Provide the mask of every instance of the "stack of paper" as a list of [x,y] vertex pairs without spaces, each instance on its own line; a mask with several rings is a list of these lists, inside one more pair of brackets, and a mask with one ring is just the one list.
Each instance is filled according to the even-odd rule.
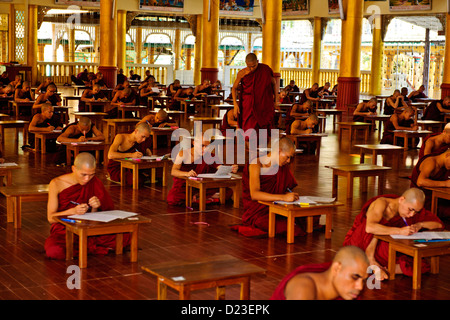
[[289,204],[301,204],[306,203],[311,204],[326,203],[330,203],[334,202],[336,198],[312,197],[314,196],[302,196],[297,200],[292,202],[282,201],[276,201],[273,203],[278,204],[284,204],[282,205]]
[[136,213],[129,212],[118,210],[111,210],[107,211],[95,212],[86,213],[82,215],[72,215],[67,217],[71,219],[86,220],[104,222],[108,222],[112,221],[116,219],[123,219],[131,217],[137,215]]
[[397,239],[404,239],[419,240],[424,239],[424,240],[445,239],[450,239],[450,232],[446,231],[438,232],[426,231],[428,232],[418,232],[414,234],[410,235],[391,235],[392,238]]
[[4,164],[0,164],[0,167],[9,167],[18,166],[18,164],[16,163],[2,163]]
[[230,166],[221,165],[215,173],[205,174],[198,174],[197,177],[202,178],[225,178],[231,178],[232,167]]

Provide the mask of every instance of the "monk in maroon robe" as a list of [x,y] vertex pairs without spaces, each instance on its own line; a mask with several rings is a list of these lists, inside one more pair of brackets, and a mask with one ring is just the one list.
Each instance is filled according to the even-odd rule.
[[[210,161],[206,162],[204,157],[209,151],[207,149],[210,143],[209,141],[197,139],[192,148],[185,150],[181,150],[178,154],[172,167],[171,173],[173,177],[173,184],[167,196],[167,201],[169,205],[184,205],[186,200],[186,178],[195,177],[199,174],[215,173],[221,162],[213,154],[209,154],[211,157]],[[206,190],[207,203],[219,203],[219,198],[218,189],[211,188]],[[232,195],[231,190],[227,189],[226,195],[226,199],[230,199]],[[232,165],[232,172],[236,173],[238,169],[238,165]],[[194,197],[194,203],[199,201],[196,195]],[[196,147],[195,143],[202,143]]]
[[[258,129],[271,129],[273,122],[276,98],[277,97],[275,80],[273,76],[273,72],[271,68],[265,64],[259,63],[255,54],[249,53],[246,58],[247,67],[241,70],[238,74],[232,88],[232,93],[234,104],[234,109],[235,115],[238,115],[238,127],[246,131],[249,129],[255,129],[258,136]],[[237,96],[238,86],[241,86],[239,101]]]
[[[47,216],[48,220],[51,224],[50,236],[45,241],[45,249],[47,257],[55,259],[65,259],[65,245],[66,241],[65,236],[65,226],[54,219],[58,217],[68,216],[76,214],[84,214],[89,211],[92,212],[110,210],[114,210],[114,204],[112,199],[106,190],[103,184],[95,175],[96,165],[94,156],[88,153],[80,153],[76,158],[72,167],[72,173],[65,174],[52,180],[49,185],[49,194]],[[108,251],[115,248],[115,235],[88,236],[88,254],[107,254]],[[124,234],[124,246],[130,245],[130,238],[129,234]],[[74,237],[75,248],[78,248],[78,236]],[[74,249],[74,255],[78,255],[78,250]]]
[[[353,225],[345,237],[343,245],[346,246],[351,245],[359,247],[366,252],[370,265],[374,265],[380,267],[380,280],[387,279],[387,274],[385,270],[388,264],[388,243],[376,239],[373,235],[391,235],[395,234],[408,235],[418,232],[421,228],[428,229],[438,229],[443,227],[441,220],[435,215],[428,211],[423,209],[423,205],[425,200],[425,196],[421,190],[416,188],[412,188],[405,191],[402,196],[394,195],[384,195],[372,198],[365,204],[356,218]],[[412,276],[412,258],[405,255],[397,254],[397,266],[396,273],[401,273]],[[429,265],[423,263],[422,272],[426,272],[430,270]]]
[[[413,170],[411,177],[411,187],[421,188],[425,195],[424,209],[431,210],[432,196],[432,191],[427,189],[426,187],[450,187],[450,149],[440,154],[429,154],[419,159]],[[450,218],[450,201],[445,199],[439,199],[438,201],[437,212],[438,216],[442,218]]]
[[[143,157],[152,155],[151,148],[152,150],[152,139],[149,140],[151,128],[146,122],[140,123],[136,126],[135,130],[129,133],[121,133],[116,135],[108,153],[108,159],[110,160],[108,163],[107,170],[111,180],[119,182],[121,181],[121,165],[120,161],[116,161],[116,159],[120,159],[129,158],[138,159]],[[133,172],[128,168],[125,172],[125,185],[133,185]],[[144,172],[139,172],[140,176],[142,176]],[[143,178],[138,180],[142,182]]]
[[443,132],[439,133],[434,133],[424,138],[419,153],[419,159],[426,155],[431,154],[439,154],[449,149],[450,147],[450,122],[444,128]]
[[[266,155],[259,158],[244,167],[243,178],[243,193],[242,193],[244,212],[242,216],[242,226],[234,226],[233,229],[246,236],[254,236],[263,235],[268,232],[269,222],[269,207],[257,201],[295,201],[300,196],[291,190],[298,185],[289,167],[291,159],[295,154],[295,144],[288,138],[284,137],[279,140],[278,146],[272,146],[272,151]],[[276,222],[275,233],[279,234],[287,231],[287,221],[284,217],[276,216]],[[297,222],[293,233],[297,236],[306,234]]]
[[365,285],[365,280],[367,277],[367,270],[369,266],[369,262],[365,253],[360,248],[353,246],[348,246],[340,249],[336,254],[332,262],[306,265],[298,267],[282,279],[272,295],[271,300],[324,300],[345,299],[347,300],[358,299]]

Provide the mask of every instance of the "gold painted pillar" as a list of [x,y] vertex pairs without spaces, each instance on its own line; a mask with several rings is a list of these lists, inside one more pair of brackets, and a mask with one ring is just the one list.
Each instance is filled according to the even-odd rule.
[[450,58],[450,14],[446,13],[446,19],[445,42],[444,60],[443,69],[443,74],[441,88],[441,99],[446,98],[444,97],[450,96],[450,62],[449,64]]
[[338,80],[338,86],[337,109],[347,110],[347,104],[354,104],[359,102],[360,86],[361,81],[360,74],[361,45],[362,27],[363,22],[364,0],[343,0],[343,8],[346,19],[342,21],[341,47],[340,70]]
[[[265,21],[262,26],[263,43],[262,46],[262,63],[266,64],[272,68],[277,85],[277,92],[280,87],[280,81],[281,75],[280,71],[281,61],[281,31],[282,9],[282,0],[263,1],[263,9]],[[289,81],[289,79],[285,79],[285,81]]]
[[113,0],[100,0],[100,61],[98,70],[103,73],[105,83],[110,88],[114,88],[117,83],[117,14],[115,6],[113,4]]
[[202,38],[206,40],[202,45],[202,56],[201,81],[206,80],[210,80],[211,83],[215,82],[218,78],[218,59],[219,37],[219,10],[220,0],[203,0],[203,8],[202,31]]
[[38,42],[38,38],[37,34],[38,32],[37,28],[38,22],[38,10],[37,5],[28,5],[28,26],[27,49],[27,65],[31,67],[31,72],[30,85],[35,86],[37,79],[37,64]]
[[194,84],[198,86],[201,82],[201,77],[202,55],[202,41],[203,37],[202,30],[202,24],[203,20],[202,15],[197,15],[196,20],[197,18],[196,25],[195,36],[194,57]]
[[137,27],[136,30],[136,62],[137,64],[141,64],[142,62],[142,51],[143,47],[142,38],[142,27]]
[[178,70],[180,69],[181,51],[181,38],[180,40],[181,35],[181,31],[180,29],[176,29],[175,31],[174,48],[173,52],[174,54],[174,70]]
[[383,48],[384,46],[382,36],[382,28],[377,28],[377,23],[375,23],[375,27],[372,30],[373,35],[372,46],[371,71],[370,90],[370,94],[375,96],[381,94],[382,88],[382,70]]
[[185,70],[191,70],[192,67],[191,66],[192,48],[190,47],[186,47],[186,51]]
[[311,80],[312,84],[319,83],[320,73],[321,52],[322,40],[322,17],[314,17],[313,34],[314,35],[312,53],[312,76]]
[[9,24],[8,41],[9,45],[8,46],[8,61],[15,61],[15,44],[16,40],[15,35],[15,9],[14,4],[10,4],[9,8],[9,12],[8,23]]
[[126,68],[126,17],[127,11],[125,10],[118,10],[117,13],[117,65],[118,69],[122,69],[124,70],[124,74],[128,74]]

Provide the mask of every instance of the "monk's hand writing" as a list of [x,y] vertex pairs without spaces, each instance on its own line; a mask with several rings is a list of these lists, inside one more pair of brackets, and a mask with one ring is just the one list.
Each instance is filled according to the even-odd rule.
[[51,132],[56,129],[55,128],[54,126],[50,126],[46,128],[48,129],[47,130],[50,132]]
[[133,153],[132,152],[132,157],[135,158],[141,158],[143,155],[141,152],[137,151]]
[[80,136],[78,139],[79,142],[85,142],[87,140],[85,136]]
[[407,226],[400,228],[400,230],[399,234],[404,235],[410,235],[415,233],[419,230],[413,225],[409,226]]
[[235,164],[233,165],[232,166],[232,171],[231,169],[232,173],[237,173],[237,172],[239,168],[240,167],[236,164]]
[[284,193],[283,199],[284,197],[283,201],[290,202],[291,202],[295,201],[299,199],[299,195],[298,193],[290,192],[285,194]]
[[94,196],[90,198],[88,204],[89,202],[89,206],[90,206],[94,209],[98,209],[101,205],[101,203],[99,199],[97,198],[99,197]]
[[75,210],[75,214],[80,214],[80,215],[84,214],[88,211],[89,207],[89,205],[85,203],[84,204],[80,204],[74,207],[73,209]]
[[196,177],[197,175],[197,173],[193,170],[191,170],[185,174],[187,175],[185,176],[190,177]]

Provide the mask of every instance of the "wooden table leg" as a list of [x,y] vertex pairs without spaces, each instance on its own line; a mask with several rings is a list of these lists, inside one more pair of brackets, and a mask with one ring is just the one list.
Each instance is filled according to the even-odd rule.
[[10,223],[14,222],[15,214],[15,202],[16,197],[7,197],[7,222]]
[[135,189],[135,190],[139,188],[139,171],[137,166],[135,165],[133,165],[132,173],[133,177],[133,189]]
[[168,168],[168,164],[166,161],[163,166],[162,186],[165,187],[167,186],[167,182]]
[[389,280],[394,280],[395,278],[396,260],[396,252],[392,245],[393,244],[389,244],[388,255],[388,266]]
[[332,214],[331,212],[327,212],[326,215],[326,223],[325,238],[327,239],[331,239],[332,227]]
[[72,260],[73,258],[73,233],[67,227],[66,229],[66,260]]
[[160,300],[166,300],[167,298],[167,286],[164,282],[163,283],[164,279],[158,278],[157,281],[157,299]]
[[386,178],[385,176],[385,172],[381,172],[378,177],[378,189],[379,195],[382,195],[384,192],[384,187]]
[[353,179],[354,177],[352,173],[350,172],[348,172],[347,175],[347,199],[351,199],[353,196]]
[[219,188],[219,198],[220,202],[222,205],[225,204],[226,200],[226,193],[227,189],[226,187],[223,187]]
[[14,215],[15,213],[14,220],[14,228],[21,228],[21,206],[22,202],[21,197],[15,197],[15,206]]
[[431,271],[429,271],[433,274],[438,274],[439,272],[439,256],[434,256],[430,258],[431,262]]
[[219,286],[217,287],[216,288],[216,300],[225,300],[225,286]]
[[203,184],[200,184],[199,191],[199,210],[201,211],[205,211],[206,209],[206,189]]
[[415,250],[414,253],[413,260],[413,286],[412,286],[414,290],[422,288],[421,287],[421,258],[418,252],[418,250]]
[[250,298],[250,278],[249,276],[244,278],[241,284],[240,299],[241,300],[249,300]]
[[438,197],[436,197],[435,192],[432,192],[431,210],[432,213],[437,215],[437,211]]
[[239,208],[240,204],[240,183],[238,183],[234,186],[233,191],[233,207],[235,208]]
[[360,147],[360,164],[363,164],[365,161],[365,152],[362,147],[361,149]]
[[84,229],[80,229],[79,235],[79,267],[82,268],[86,268],[87,266],[87,252],[88,248],[87,243],[87,237],[86,232]]
[[136,224],[134,224],[132,228],[131,237],[130,251],[131,255],[130,261],[133,262],[137,262],[138,250],[138,231],[139,226]]
[[295,218],[291,215],[293,214],[289,213],[287,219],[287,243],[294,243],[294,236]]
[[333,172],[332,181],[332,197],[335,198],[337,197],[338,185],[338,175]]
[[116,233],[116,237],[115,241],[116,243],[116,247],[115,249],[116,255],[122,254],[123,252],[123,233],[118,233],[117,235]]
[[269,218],[268,235],[270,237],[274,237],[275,235],[275,228],[276,216],[274,212],[273,212],[271,208],[269,208]]
[[189,285],[182,285],[179,291],[179,299],[182,300],[190,300],[190,292],[191,290]]

